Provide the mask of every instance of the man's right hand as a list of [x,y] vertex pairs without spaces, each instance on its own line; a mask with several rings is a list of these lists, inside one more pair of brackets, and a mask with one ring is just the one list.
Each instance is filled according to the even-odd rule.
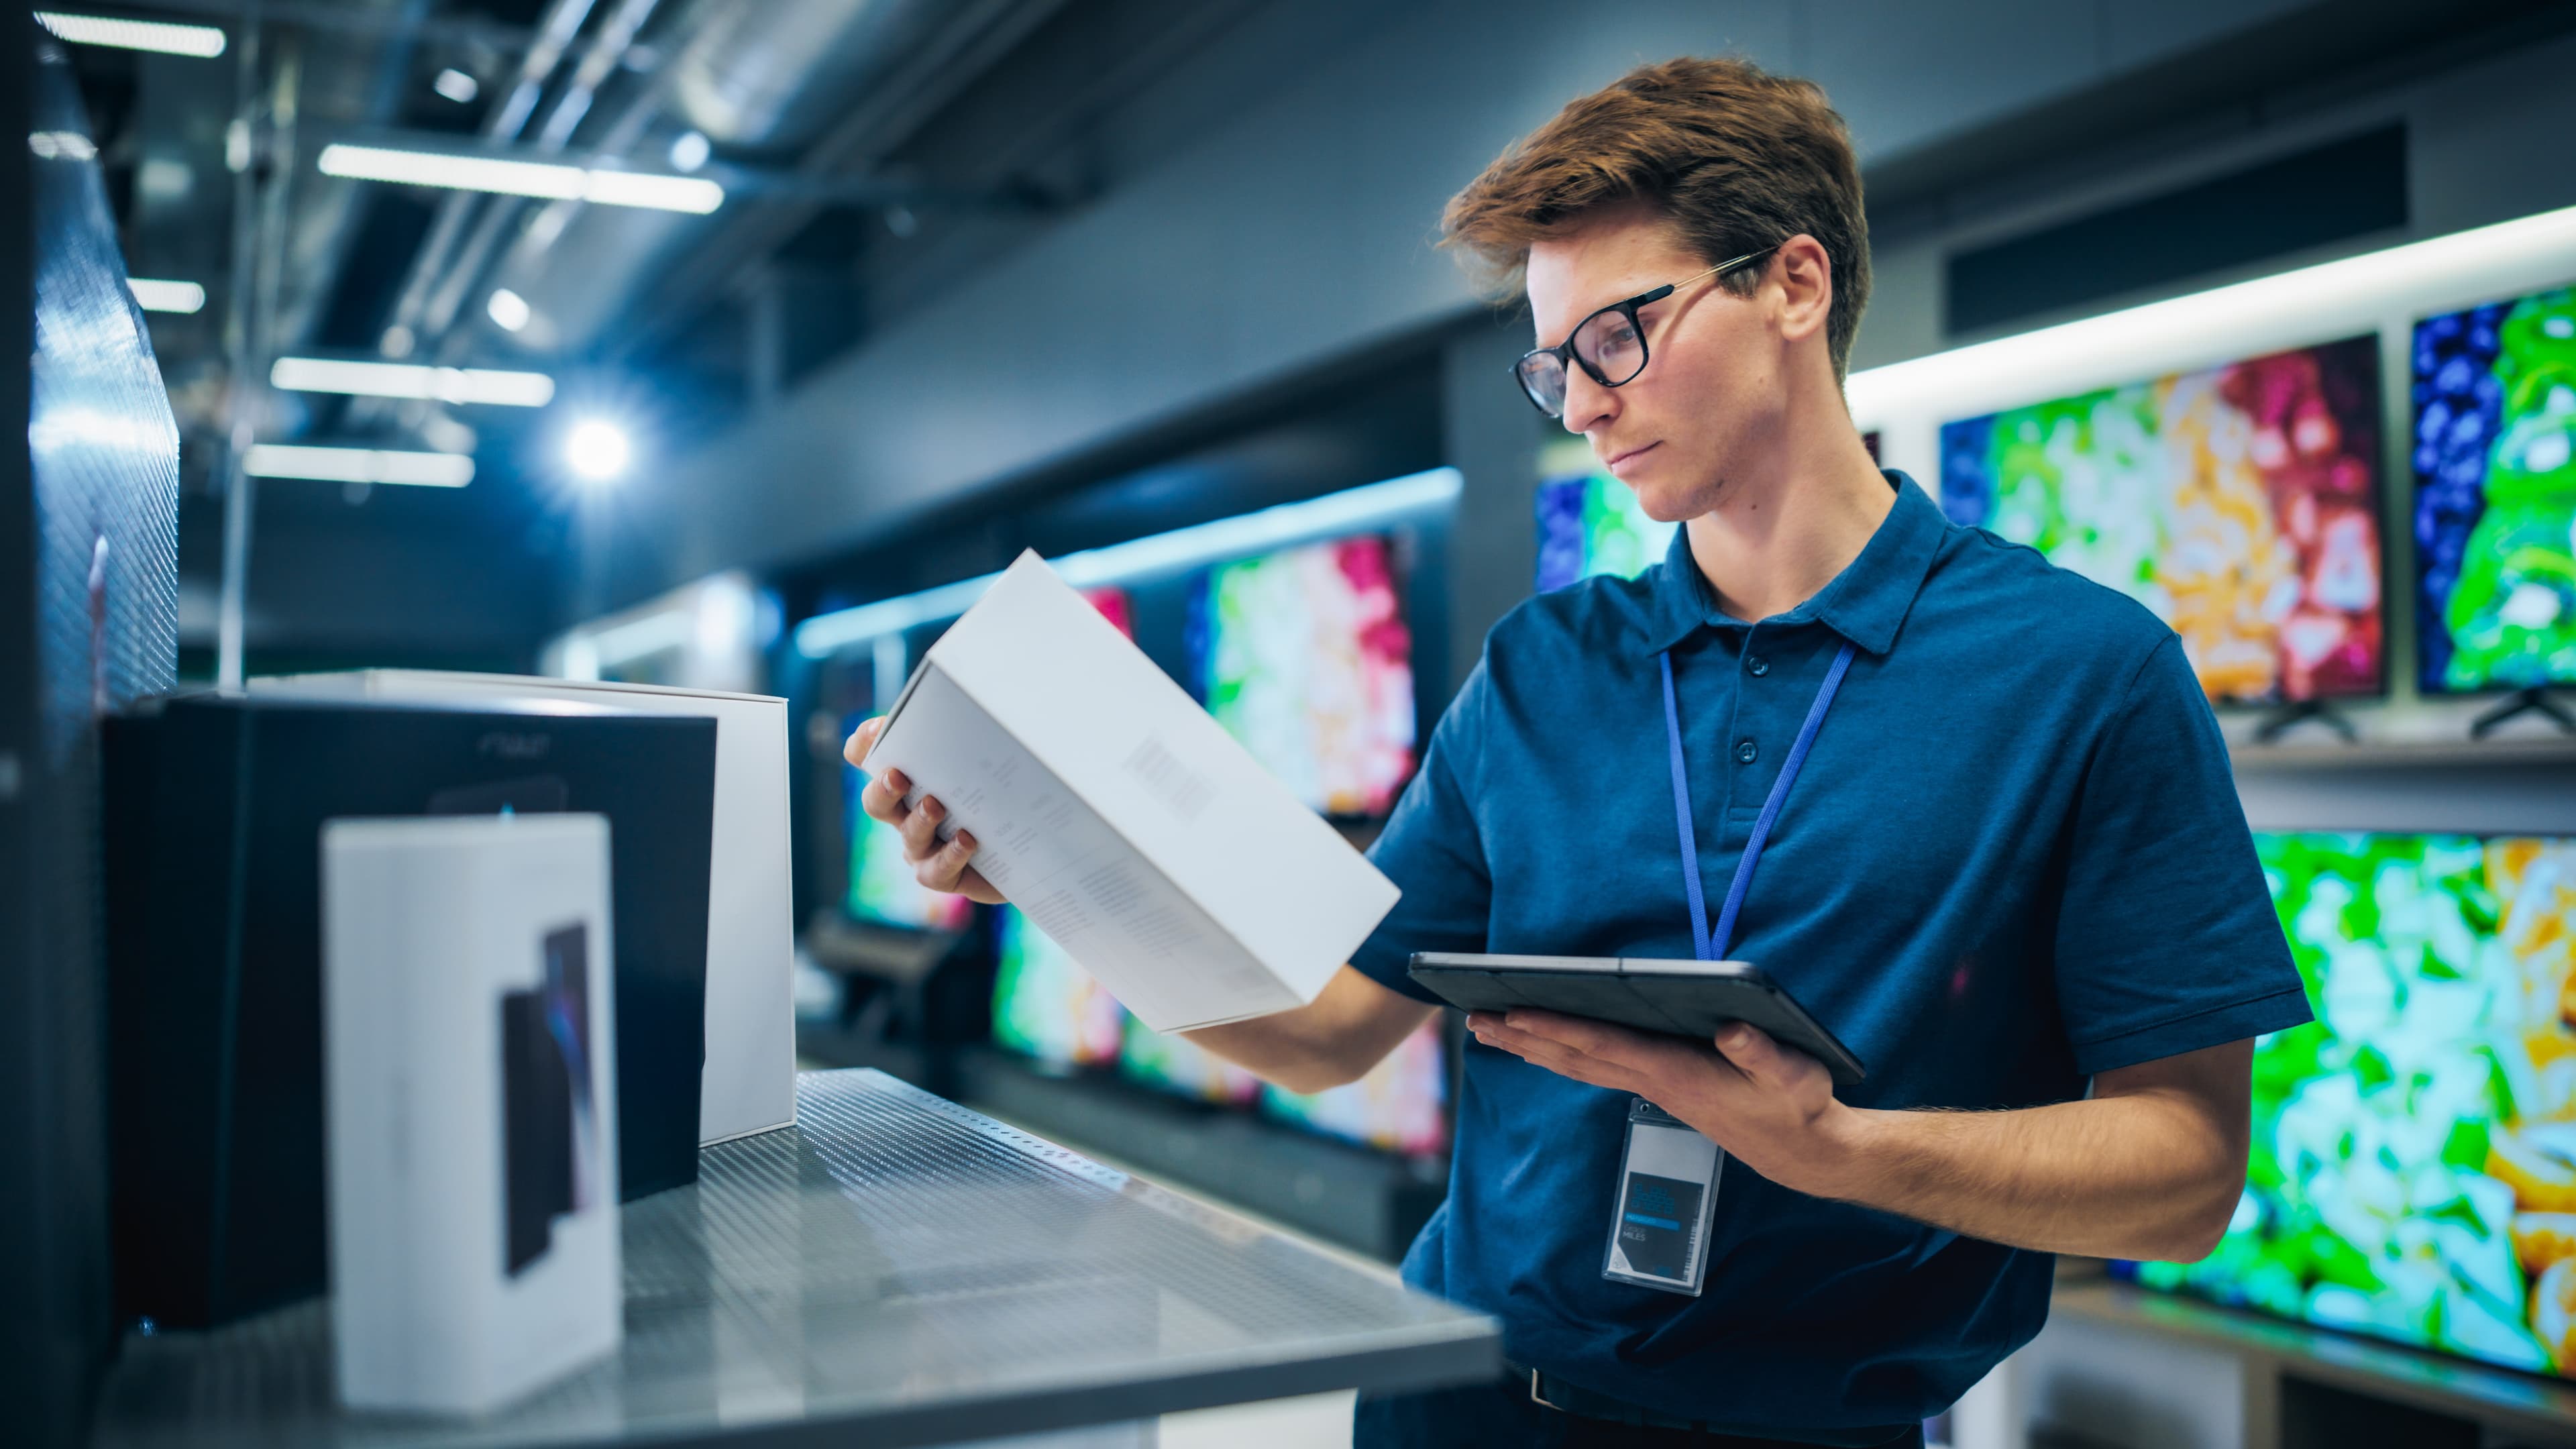
[[[947,819],[947,808],[933,796],[924,795],[916,807],[904,802],[913,785],[901,771],[889,769],[873,776],[861,792],[860,803],[867,816],[898,828],[907,860],[921,885],[934,891],[960,895],[988,905],[1004,904],[1005,899],[970,862],[977,845],[972,833],[960,828],[944,843],[937,836],[938,826]],[[884,716],[864,721],[844,745],[844,758],[852,767],[860,767],[884,726]]]

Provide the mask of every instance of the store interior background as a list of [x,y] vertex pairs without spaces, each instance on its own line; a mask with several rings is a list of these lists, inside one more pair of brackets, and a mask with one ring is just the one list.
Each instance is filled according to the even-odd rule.
[[[1852,360],[1857,408],[1874,369],[2576,205],[2576,5],[2474,0],[1743,1],[1593,5],[1377,0],[306,0],[168,0],[98,13],[226,26],[235,43],[212,59],[73,47],[131,275],[199,283],[201,309],[151,314],[151,337],[180,427],[179,674],[189,681],[376,666],[570,674],[782,694],[792,701],[801,1053],[817,1064],[881,1066],[1038,1132],[1359,1254],[1390,1261],[1442,1194],[1455,1023],[1367,1101],[1287,1103],[1122,1038],[1114,1009],[1059,1037],[996,1023],[997,987],[1098,1010],[1002,912],[950,913],[856,878],[840,738],[886,701],[974,581],[1026,550],[1091,557],[1141,646],[1185,682],[1206,665],[1209,569],[1302,544],[1371,538],[1401,612],[1417,739],[1540,571],[1540,487],[1584,473],[1506,378],[1528,319],[1482,300],[1433,240],[1441,203],[1510,140],[1641,60],[1729,51],[1820,82],[1853,128],[1867,183],[1874,289]],[[1949,1427],[1958,1445],[2242,1446],[2373,1442],[2355,1424],[2431,1446],[2576,1442],[2576,1390],[2556,1379],[2108,1285],[2078,1268],[2051,1328],[1972,1395]],[[2417,688],[2407,343],[2414,319],[2484,298],[2339,313],[2197,356],[2091,333],[2080,386],[2109,385],[2363,333],[2378,337],[2383,696],[2338,705],[2358,744],[2311,720],[2263,742],[2264,708],[2222,710],[2256,827],[2576,836],[2576,754],[2536,715],[2470,741],[2491,696],[2435,698]],[[617,157],[722,181],[726,202],[708,216],[433,191],[321,174],[323,146],[429,136],[455,146]],[[271,387],[270,362],[295,355],[530,371],[553,379],[540,408],[356,398]],[[468,454],[463,488],[241,476],[231,440]],[[77,1296],[83,1229],[5,1239],[36,1297]],[[1881,456],[1938,487],[1938,422],[1891,409]],[[534,45],[571,38],[523,125],[491,138]],[[1366,790],[1327,809],[1362,844],[1386,801]],[[36,1012],[0,1028],[31,1063],[58,1057]],[[20,1161],[77,1179],[80,1153],[30,1136]],[[574,437],[605,423],[631,454],[615,471]],[[2560,276],[2529,276],[2498,296],[2576,283],[2576,250]],[[2061,395],[2006,387],[1973,412]]]

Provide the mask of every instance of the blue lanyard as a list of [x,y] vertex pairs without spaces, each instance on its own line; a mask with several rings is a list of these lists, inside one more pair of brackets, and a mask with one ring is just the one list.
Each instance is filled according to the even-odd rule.
[[1663,698],[1681,853],[1697,959],[1720,960],[1732,941],[1736,921],[1770,831],[1854,657],[1855,647],[1847,641],[1832,663],[1747,840],[1712,937],[1706,913],[1669,649],[1660,653]]

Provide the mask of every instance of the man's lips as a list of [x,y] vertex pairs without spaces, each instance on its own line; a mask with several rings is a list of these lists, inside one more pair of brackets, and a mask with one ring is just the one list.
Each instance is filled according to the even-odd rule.
[[1623,450],[1608,457],[1604,463],[1605,469],[1615,472],[1619,467],[1641,456],[1661,444],[1659,441]]

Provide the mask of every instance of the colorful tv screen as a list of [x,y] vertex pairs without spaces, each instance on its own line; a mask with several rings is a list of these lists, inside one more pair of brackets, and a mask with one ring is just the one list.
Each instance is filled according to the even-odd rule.
[[1157,1033],[1129,1014],[1123,1021],[1123,1036],[1118,1062],[1120,1073],[1129,1079],[1170,1094],[1198,1100],[1236,1105],[1250,1105],[1258,1100],[1264,1085],[1251,1073],[1206,1051],[1182,1035]]
[[2418,569],[2418,680],[2427,694],[2576,684],[2576,288],[2563,288],[2429,318],[2415,325],[2412,342],[2414,524]]
[[2253,1136],[2246,1191],[2221,1245],[2198,1264],[2124,1264],[2138,1282],[2512,1368],[2576,1377],[2576,941],[2576,838],[2493,838],[2370,834],[2259,834],[2257,848],[2318,1021],[2257,1040],[2253,1070]]
[[1267,1083],[1261,1086],[1260,1104],[1263,1114],[1316,1132],[1392,1152],[1418,1154],[1439,1152],[1448,1145],[1447,1095],[1448,1079],[1439,1017],[1428,1020],[1359,1081],[1314,1094],[1296,1094]]
[[1058,1068],[1113,1064],[1119,1057],[1127,1013],[1105,988],[1015,908],[1003,907],[996,911],[998,969],[993,1000],[993,1034],[998,1044]]
[[1557,589],[1601,573],[1630,579],[1664,557],[1677,524],[1656,522],[1645,514],[1629,486],[1593,469],[1589,447],[1578,444],[1579,456],[1551,449],[1542,462],[1546,476],[1536,494],[1538,547],[1536,587],[1541,591]]
[[1415,767],[1416,720],[1410,637],[1388,537],[1363,535],[1297,547],[1217,566],[1208,572],[1192,602],[1190,641],[1206,707],[1214,718],[1309,806],[1328,815],[1382,816]]
[[2215,702],[2266,703],[2376,694],[2384,688],[2377,339],[2366,335],[1946,423],[1941,430],[1941,502],[1951,518],[2038,550],[2052,562],[2133,596],[2179,633],[2204,689]]

